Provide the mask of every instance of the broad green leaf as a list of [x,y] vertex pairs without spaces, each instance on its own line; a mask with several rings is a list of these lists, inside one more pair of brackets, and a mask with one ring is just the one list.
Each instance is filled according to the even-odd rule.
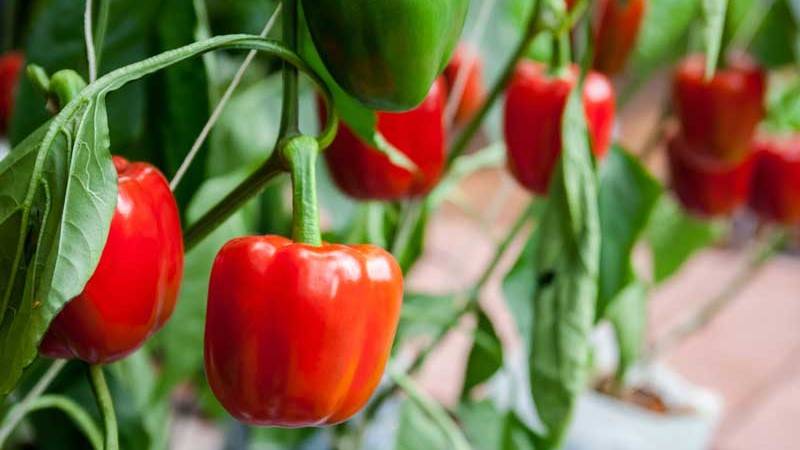
[[647,172],[637,159],[618,146],[613,146],[600,172],[599,205],[602,238],[597,318],[601,317],[616,295],[631,281],[628,277],[632,271],[631,254],[635,244],[648,222],[651,213],[662,191],[660,183]]
[[677,272],[686,261],[697,251],[709,245],[721,236],[724,227],[717,223],[700,220],[686,214],[671,196],[664,194],[656,206],[646,232],[646,237],[651,250],[653,262],[653,283],[658,284],[663,282]]
[[20,144],[0,164],[0,266],[5,268],[0,274],[0,367],[0,395],[6,394],[15,386],[23,370],[35,358],[39,342],[56,313],[71,299],[79,294],[94,271],[105,243],[116,203],[117,179],[109,150],[109,135],[105,104],[105,91],[91,97],[82,96],[67,105],[59,115]]
[[432,450],[451,450],[446,436],[414,402],[410,400],[406,400],[401,406],[400,417],[396,437],[394,450],[417,450],[421,449]]
[[452,295],[434,295],[406,292],[404,296],[399,325],[394,348],[398,348],[409,339],[421,336],[435,336],[443,331],[444,327],[451,322],[459,310],[459,306],[456,297]]
[[791,70],[783,72],[770,74],[767,98],[767,116],[761,125],[770,132],[775,134],[800,132],[800,76],[797,72]]
[[704,32],[705,42],[706,67],[705,72],[706,79],[710,79],[713,75],[720,57],[720,53],[722,46],[722,41],[728,0],[702,0],[703,14],[705,28]]
[[538,231],[542,235],[534,252],[537,286],[534,295],[534,323],[529,364],[530,368],[531,390],[538,414],[547,429],[549,445],[554,448],[559,446],[569,425],[575,404],[586,383],[590,366],[590,336],[594,322],[600,254],[600,228],[597,179],[593,166],[579,86],[570,93],[564,113],[562,138],[563,146],[561,159],[549,188],[550,194]]
[[482,400],[477,402],[466,401],[461,403],[458,408],[458,418],[464,431],[474,450],[491,450],[502,449],[501,444],[505,426],[504,413],[498,410],[491,400]]
[[635,279],[631,283],[618,293],[617,298],[610,306],[606,314],[614,329],[618,345],[619,359],[617,370],[617,379],[622,382],[627,372],[639,359],[646,336],[647,314],[647,289],[642,283]]
[[[168,179],[174,176],[208,119],[210,106],[208,79],[203,59],[197,58],[168,68],[148,80],[148,113],[146,117],[148,140],[163,160],[163,170]],[[197,39],[198,21],[193,1],[183,0],[165,0],[160,3],[155,25],[154,53],[159,53],[192,43]],[[185,208],[205,177],[205,163],[208,156],[208,144],[204,144],[197,153],[192,164],[183,177],[175,192],[176,199],[181,208]]]
[[501,447],[502,450],[538,450],[544,448],[547,444],[538,436],[512,412],[507,412],[505,419],[505,425],[503,432]]
[[462,395],[466,395],[476,386],[486,381],[502,367],[503,361],[503,350],[502,345],[491,321],[481,308],[479,308],[478,315],[478,322],[474,334],[474,342],[468,358]]

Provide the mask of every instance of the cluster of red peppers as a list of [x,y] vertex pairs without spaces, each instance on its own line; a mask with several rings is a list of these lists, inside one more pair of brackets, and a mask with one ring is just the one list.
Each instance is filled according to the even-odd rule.
[[765,113],[764,103],[767,84],[766,73],[746,54],[734,54],[729,57],[725,66],[717,70],[711,79],[705,80],[705,58],[701,55],[693,55],[684,59],[676,69],[673,82],[673,99],[680,126],[678,131],[671,136],[668,143],[668,155],[673,188],[685,208],[701,216],[726,216],[747,203],[762,219],[787,224],[800,223],[800,138],[757,135],[757,128]]

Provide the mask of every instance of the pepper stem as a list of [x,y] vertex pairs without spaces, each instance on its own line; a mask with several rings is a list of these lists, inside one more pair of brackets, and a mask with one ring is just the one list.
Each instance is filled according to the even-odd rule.
[[102,365],[91,365],[89,368],[89,373],[92,389],[96,398],[97,405],[103,419],[104,431],[104,450],[119,450],[117,424],[112,398],[104,375]]
[[307,136],[297,136],[288,139],[281,147],[282,154],[290,172],[292,181],[293,211],[292,237],[297,242],[318,246],[322,244],[320,229],[316,187],[316,177],[315,173],[317,156],[319,152],[319,145],[315,138]]

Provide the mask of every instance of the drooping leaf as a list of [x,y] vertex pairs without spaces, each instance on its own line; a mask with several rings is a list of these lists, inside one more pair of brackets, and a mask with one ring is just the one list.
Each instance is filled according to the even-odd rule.
[[532,395],[540,418],[547,429],[547,442],[551,449],[559,446],[568,427],[577,398],[584,389],[590,366],[590,336],[594,323],[600,253],[600,224],[597,198],[598,192],[597,179],[593,165],[580,95],[581,87],[576,87],[570,95],[564,113],[562,138],[563,144],[561,160],[551,182],[549,198],[538,231],[542,235],[534,252],[537,286],[534,299],[534,323],[529,364]]
[[639,359],[646,335],[647,315],[647,288],[639,281],[634,279],[630,284],[617,294],[617,298],[611,304],[606,314],[614,329],[618,345],[619,357],[617,372],[617,378],[620,382],[624,381],[625,376],[629,370]]
[[602,238],[597,318],[602,317],[606,309],[619,292],[630,282],[628,276],[632,271],[631,254],[634,246],[648,222],[651,213],[662,191],[661,186],[634,157],[618,146],[613,146],[600,172],[599,205]]
[[529,347],[532,340],[534,307],[533,300],[535,298],[536,280],[531,274],[536,273],[534,256],[534,252],[538,246],[539,233],[535,229],[530,234],[523,249],[515,263],[503,279],[502,290],[508,306],[516,323],[517,329],[522,339],[523,345]]
[[65,107],[60,114],[21,143],[0,164],[0,266],[5,268],[0,274],[0,367],[0,395],[8,393],[16,384],[23,370],[36,357],[38,344],[55,314],[71,299],[79,294],[94,271],[105,243],[116,202],[117,180],[109,149],[110,144],[105,104],[105,91],[91,97],[80,97]]
[[479,307],[478,316],[478,322],[474,332],[474,342],[468,358],[462,395],[468,394],[471,389],[487,380],[501,368],[503,363],[503,352],[502,345],[491,321],[487,315]]
[[716,69],[722,47],[723,34],[728,0],[701,0],[705,27],[704,34],[705,42],[706,78],[710,78]]
[[717,223],[700,220],[686,214],[671,196],[664,194],[656,206],[646,232],[646,238],[651,250],[653,262],[653,282],[658,284],[663,282],[678,271],[682,266],[695,252],[712,243],[721,236],[724,227]]

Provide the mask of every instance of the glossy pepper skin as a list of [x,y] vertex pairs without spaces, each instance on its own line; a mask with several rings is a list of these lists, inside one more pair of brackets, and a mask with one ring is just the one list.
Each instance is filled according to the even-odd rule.
[[743,205],[747,203],[753,170],[753,157],[747,156],[744,160],[732,164],[721,162],[699,152],[691,147],[679,133],[668,140],[668,155],[672,189],[685,209],[700,217],[727,216]]
[[[443,114],[445,103],[445,85],[440,77],[434,84],[424,102],[413,110],[401,113],[377,112],[377,128],[386,140],[416,165],[418,170],[414,173],[391,162],[388,157],[367,145],[342,122],[335,140],[324,153],[329,170],[337,186],[345,193],[354,198],[364,200],[395,200],[424,195],[434,187],[440,178],[445,162],[445,130],[443,122]],[[320,107],[320,115],[324,123],[325,113],[322,103]]]
[[610,76],[619,73],[624,68],[631,51],[635,45],[646,7],[646,0],[599,0],[596,9],[597,13],[593,27],[596,47],[593,64],[594,69]]
[[[578,73],[577,67],[573,66],[561,76],[556,77],[549,75],[544,65],[530,61],[523,61],[517,66],[507,92],[504,115],[504,130],[508,155],[508,164],[510,171],[522,186],[537,194],[547,193],[550,178],[561,152],[561,123],[568,95],[577,81]],[[590,71],[584,83],[583,101],[593,152],[600,159],[607,153],[613,129],[615,109],[614,90],[608,79],[602,74]]]
[[394,257],[376,246],[324,244],[318,247],[297,243],[279,236],[251,236],[232,240],[221,249],[214,263],[210,281],[205,336],[205,365],[208,381],[215,395],[232,416],[246,423],[265,426],[295,427],[334,424],[348,419],[365,405],[382,376],[396,330],[402,299],[402,275]]
[[383,111],[404,111],[414,108],[422,102],[434,81],[446,66],[461,34],[470,0],[302,0],[304,15],[314,43],[326,67],[338,84],[348,93],[370,108]]
[[0,56],[0,136],[6,133],[9,121],[13,110],[14,94],[18,81],[19,75],[24,62],[23,54],[16,52],[10,52]]
[[800,223],[800,134],[787,138],[758,139],[754,144],[755,154],[755,167],[751,189],[750,204],[753,210],[763,219],[788,225]]
[[121,359],[136,350],[169,319],[175,306],[183,271],[183,245],[179,214],[175,200],[164,177],[155,167],[145,163],[130,163],[121,157],[114,157],[119,187],[116,209],[110,227],[108,239],[97,268],[80,295],[69,302],[54,319],[40,346],[40,353],[51,358],[77,358],[92,364],[108,363]]
[[741,161],[749,151],[756,127],[764,115],[764,97],[766,89],[766,77],[764,72],[754,61],[744,54],[737,54],[729,58],[727,66],[720,68],[709,82],[704,81],[705,61],[704,55],[692,55],[682,61],[675,72],[673,90],[674,104],[687,143],[700,152],[722,161],[731,163]]
[[458,46],[450,62],[443,73],[447,86],[448,96],[452,95],[461,69],[466,71],[465,81],[456,113],[454,118],[457,125],[463,125],[470,120],[482,105],[486,96],[483,77],[483,62],[477,51],[465,44]]

